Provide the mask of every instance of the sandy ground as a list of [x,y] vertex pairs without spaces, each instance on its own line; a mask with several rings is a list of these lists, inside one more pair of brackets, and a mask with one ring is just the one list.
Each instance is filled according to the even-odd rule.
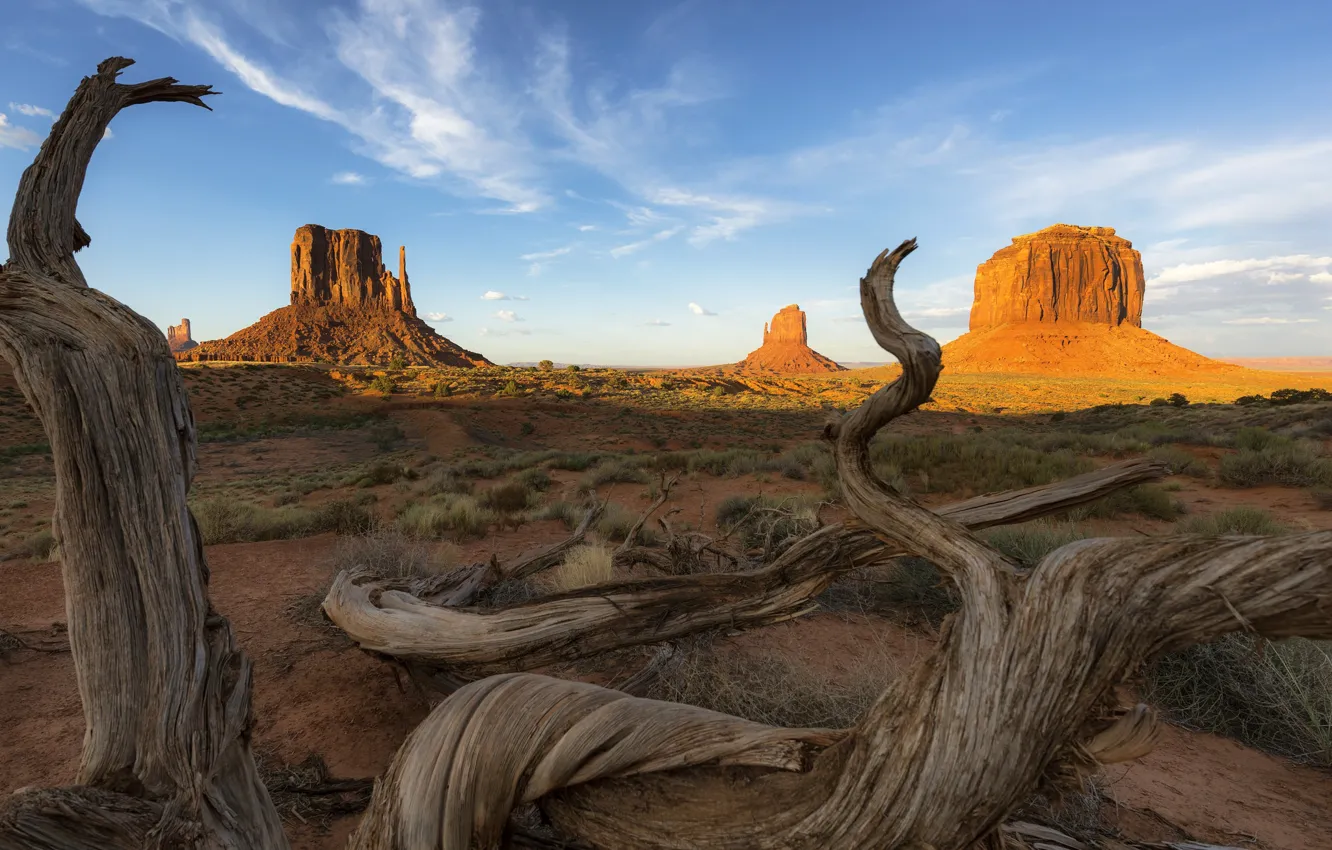
[[[371,778],[383,771],[399,744],[427,711],[418,693],[400,684],[391,668],[354,648],[343,636],[292,610],[293,605],[323,594],[341,541],[331,534],[303,539],[208,546],[213,604],[231,621],[240,644],[255,662],[255,748],[266,764],[295,764],[318,754],[337,778]],[[1104,816],[1133,837],[1148,839],[1191,837],[1263,850],[1323,850],[1332,846],[1332,775],[1260,753],[1223,738],[1167,727],[1158,750],[1132,765],[1116,767],[1103,776]],[[392,419],[404,432],[406,451],[443,460],[478,452],[493,439],[510,448],[606,448],[643,451],[664,447],[645,437],[633,414],[611,407],[570,413],[567,407],[506,400],[485,406],[472,401],[399,405]],[[30,785],[69,784],[76,774],[84,724],[69,653],[20,649],[0,655],[0,795]],[[855,678],[871,660],[898,674],[933,648],[931,631],[871,617],[824,614],[725,639],[732,651],[777,653],[834,679]],[[374,460],[378,451],[367,434],[353,430],[202,445],[200,487],[223,487],[260,480],[277,470],[293,476]],[[38,643],[59,645],[65,613],[59,565],[20,558],[0,562],[0,627]],[[702,414],[652,413],[669,419],[667,449],[735,444],[788,446],[805,440],[817,427],[818,415],[732,412]],[[1318,509],[1308,490],[1280,487],[1223,489],[1178,476],[1174,495],[1196,514],[1241,504],[1264,508],[1294,528],[1332,528],[1332,512]],[[668,507],[676,523],[712,530],[716,506],[729,495],[819,495],[818,484],[775,476],[727,478],[699,475],[681,480]],[[0,505],[15,535],[46,523],[52,509],[48,460],[32,455],[8,465],[11,506]],[[508,558],[564,536],[560,523],[543,520],[461,544],[456,553],[463,561]],[[292,815],[287,822],[296,848],[341,848],[357,817],[307,824]],[[959,432],[975,426],[974,416],[909,417],[893,427],[907,433]],[[1088,523],[1096,534],[1160,533],[1170,524],[1138,518]],[[603,486],[598,492],[636,513],[649,500],[641,483]],[[248,374],[213,392],[206,406],[235,402],[227,393],[256,392]],[[394,484],[370,488],[380,510],[389,510],[408,496]],[[295,409],[326,404],[293,380],[287,405]],[[556,471],[552,497],[571,496],[581,473]],[[307,505],[341,494],[320,491]],[[931,495],[924,501],[936,505],[952,497]],[[837,518],[836,509],[824,508],[824,520]],[[1213,462],[1216,450],[1199,450]]]

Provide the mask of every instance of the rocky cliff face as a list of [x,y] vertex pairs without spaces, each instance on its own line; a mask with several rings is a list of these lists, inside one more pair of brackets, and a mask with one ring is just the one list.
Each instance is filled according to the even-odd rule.
[[358,310],[392,310],[416,317],[405,267],[405,246],[399,249],[399,275],[395,277],[383,264],[380,237],[353,229],[331,230],[319,225],[304,225],[297,230],[292,243],[291,304],[301,306],[343,306]]
[[1173,377],[1236,371],[1234,367],[1189,351],[1141,328],[1145,284],[1140,254],[1111,228],[1056,225],[1017,238],[978,267],[969,333],[943,346],[944,374],[991,373],[1111,377]]
[[405,248],[399,249],[399,272],[396,277],[383,267],[380,237],[357,230],[331,230],[318,225],[305,225],[297,230],[291,248],[292,263],[290,305],[279,308],[223,340],[210,341],[177,354],[177,359],[194,361],[325,362],[344,364],[387,364],[398,358],[410,365],[471,367],[491,365],[483,355],[459,347],[416,316],[405,266]]
[[179,352],[188,350],[198,345],[192,338],[190,320],[182,317],[180,325],[168,326],[167,335],[169,345],[171,352]]
[[806,317],[796,304],[792,304],[781,309],[773,318],[771,322],[765,325],[763,340],[763,345],[776,344],[794,344],[804,346],[808,344],[807,336]]
[[1128,240],[1116,235],[1113,228],[1057,224],[1037,232],[1013,238],[1012,244],[996,252],[992,258],[978,267],[975,282],[975,298],[970,317],[970,330],[976,331],[1008,324],[1096,323],[1113,326],[1128,325],[1140,327],[1145,283],[1140,255]]
[[782,308],[764,328],[763,345],[738,365],[741,370],[786,373],[817,373],[841,371],[841,366],[810,348],[807,341],[806,315],[794,304]]

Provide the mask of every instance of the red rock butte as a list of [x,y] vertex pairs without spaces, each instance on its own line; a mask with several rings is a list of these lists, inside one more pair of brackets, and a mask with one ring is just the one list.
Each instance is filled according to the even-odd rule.
[[793,304],[781,309],[765,327],[762,346],[749,354],[746,359],[737,364],[739,369],[751,371],[766,371],[791,374],[806,374],[842,371],[843,367],[809,347],[807,337],[806,314]]
[[195,347],[199,344],[192,339],[190,319],[182,317],[180,325],[168,326],[167,333],[167,338],[170,349],[173,353],[186,351]]
[[943,347],[946,372],[1028,373],[1079,376],[1130,377],[1136,375],[1179,376],[1239,371],[1239,367],[1196,354],[1141,328],[1145,283],[1140,252],[1111,228],[1057,224],[1034,233],[1018,236],[977,268],[969,332]]
[[290,362],[318,361],[342,364],[386,364],[396,357],[410,365],[479,366],[492,364],[484,357],[455,345],[417,317],[406,269],[405,246],[399,248],[399,274],[395,276],[383,266],[380,237],[353,229],[331,230],[319,225],[304,225],[297,230],[291,246],[291,303],[262,317],[258,322],[222,340],[210,341],[176,355],[179,360]]

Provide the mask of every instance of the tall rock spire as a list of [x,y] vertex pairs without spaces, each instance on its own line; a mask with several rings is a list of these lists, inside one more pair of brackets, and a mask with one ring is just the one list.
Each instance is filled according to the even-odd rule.
[[296,231],[292,247],[291,304],[311,306],[340,305],[365,310],[394,310],[415,317],[416,313],[405,273],[405,246],[400,249],[400,277],[395,277],[383,264],[380,237],[353,229],[333,230],[317,225],[304,225]]

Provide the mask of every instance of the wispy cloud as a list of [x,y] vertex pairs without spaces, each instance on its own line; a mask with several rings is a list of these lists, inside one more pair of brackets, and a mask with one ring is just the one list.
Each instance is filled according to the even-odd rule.
[[671,325],[671,323],[660,319],[654,319],[646,323],[647,326],[658,327],[666,327]]
[[679,226],[660,231],[645,239],[630,243],[620,245],[610,250],[610,255],[617,259],[637,252],[653,244],[665,241],[675,236],[683,230],[683,226]]
[[581,232],[591,232],[599,230],[599,226],[592,224],[585,224],[581,225],[578,225],[577,229]]
[[1323,284],[1327,284],[1332,283],[1332,272],[1323,271],[1309,275],[1309,280],[1314,283]]
[[713,196],[675,188],[662,188],[653,193],[654,202],[665,206],[689,208],[703,210],[709,219],[708,223],[694,226],[689,237],[690,245],[703,246],[716,239],[732,241],[741,231],[782,220],[804,210],[801,206],[791,203],[758,198]]
[[479,331],[480,336],[491,337],[520,336],[528,336],[532,334],[531,330],[519,328],[499,329],[483,327]]
[[497,291],[489,290],[484,293],[481,297],[482,300],[493,301],[511,300],[520,301],[525,301],[529,300],[529,296],[522,296],[512,295]]
[[29,129],[11,124],[5,113],[0,113],[0,147],[8,147],[26,150],[41,143],[42,137]]
[[1297,279],[1305,275],[1298,273],[1285,274],[1284,269],[1325,269],[1332,265],[1332,256],[1315,256],[1301,254],[1260,258],[1228,259],[1196,263],[1183,263],[1164,269],[1149,279],[1148,284],[1164,285],[1204,280],[1242,273],[1275,271],[1284,280]]
[[362,185],[366,184],[367,180],[365,176],[359,173],[351,171],[336,172],[330,179],[334,184],[343,185]]
[[425,319],[429,322],[436,323],[452,322],[454,317],[442,312],[429,312],[424,314]]
[[9,102],[10,109],[22,115],[33,117],[45,117],[52,120],[56,118],[55,113],[48,109],[42,107],[24,103]]
[[693,302],[688,303],[688,309],[694,314],[700,316],[714,316],[718,314],[706,309],[697,303]]
[[1223,320],[1223,324],[1236,325],[1275,325],[1314,323],[1318,320],[1308,318],[1257,317],[1256,317],[1244,317],[1228,320]]
[[524,321],[524,319],[511,310],[499,310],[494,314],[496,318],[506,322],[519,322]]
[[565,246],[556,249],[540,252],[534,252],[520,255],[520,260],[530,263],[528,270],[529,276],[538,276],[550,261],[569,254],[573,251],[573,246]]

